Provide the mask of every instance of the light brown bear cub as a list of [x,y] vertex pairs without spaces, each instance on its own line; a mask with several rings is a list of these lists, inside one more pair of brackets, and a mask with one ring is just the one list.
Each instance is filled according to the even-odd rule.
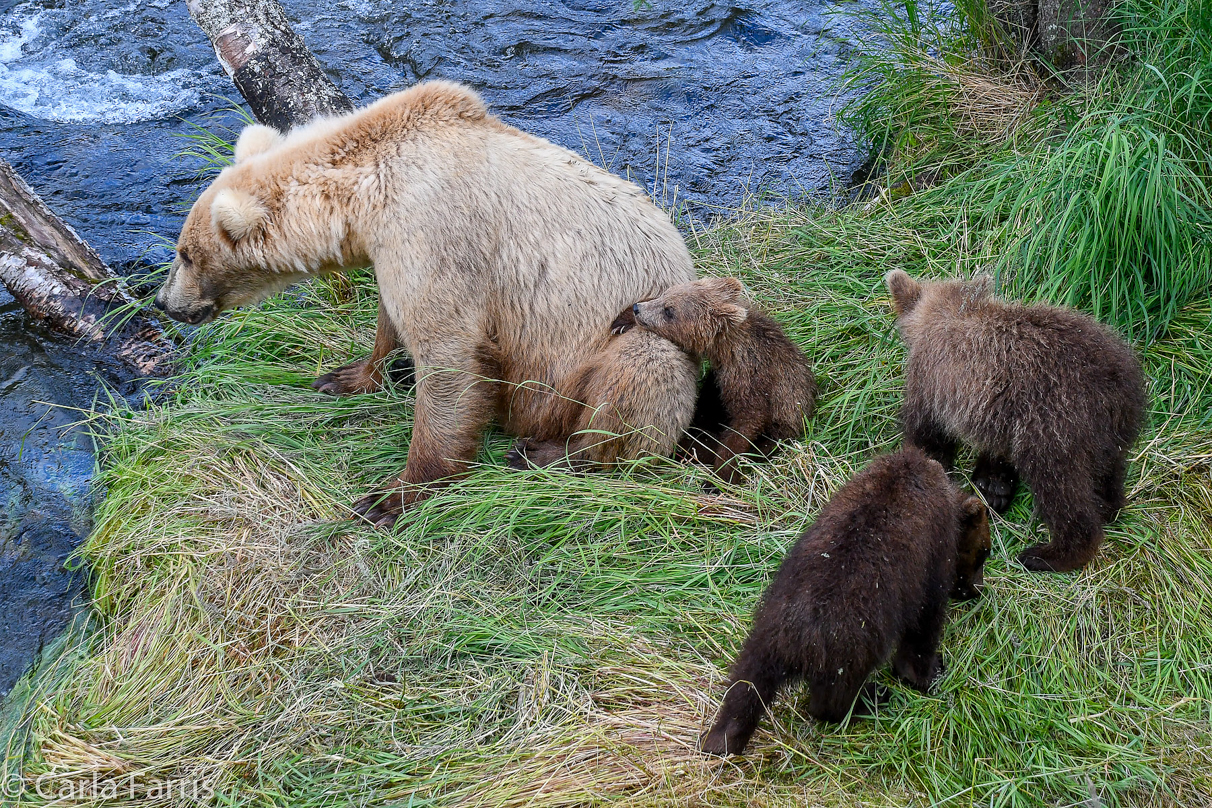
[[1103,539],[1102,525],[1113,519],[1124,503],[1126,458],[1141,429],[1146,397],[1141,366],[1130,348],[1112,332],[1088,316],[1063,308],[1002,302],[991,296],[991,279],[941,282],[916,281],[899,269],[886,275],[900,332],[909,350],[902,414],[905,439],[949,466],[960,439],[980,450],[973,481],[992,508],[1000,512],[1009,507],[1020,472],[1033,493],[1037,507],[1052,536],[1050,543],[1031,546],[1018,557],[1029,570],[1061,572],[1081,568],[1092,559]]
[[706,440],[716,473],[728,483],[738,480],[737,457],[749,451],[768,452],[776,442],[801,436],[814,410],[817,387],[805,356],[774,319],[747,303],[740,282],[734,278],[707,278],[673,286],[654,299],[641,302],[624,312],[611,324],[613,333],[626,333],[635,325],[672,342],[696,358],[708,360],[727,422]]
[[[574,372],[564,401],[569,405],[552,411],[553,418],[537,426],[531,436],[518,441],[506,456],[506,465],[517,470],[563,463],[573,470],[586,470],[649,454],[670,456],[690,423],[694,411],[698,366],[682,351],[667,340],[640,328],[611,341]],[[633,417],[642,412],[644,419]]]

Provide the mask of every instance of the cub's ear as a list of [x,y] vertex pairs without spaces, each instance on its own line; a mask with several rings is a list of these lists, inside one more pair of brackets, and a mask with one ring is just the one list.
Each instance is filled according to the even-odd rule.
[[974,495],[969,495],[964,497],[960,505],[961,519],[966,524],[983,519],[987,517],[987,508],[980,498]]
[[970,297],[975,300],[979,300],[989,296],[993,293],[995,284],[992,276],[984,274],[980,274],[973,277],[968,284],[970,292]]
[[701,279],[699,282],[705,290],[719,295],[724,299],[732,303],[744,304],[744,287],[738,279],[731,277],[712,277]]
[[246,192],[236,189],[224,188],[217,193],[211,205],[211,213],[214,224],[233,242],[238,242],[262,227],[268,217],[268,211],[264,204]]
[[739,325],[745,321],[749,312],[745,307],[731,303],[726,303],[712,308],[712,313],[717,317],[722,319],[732,326]]
[[252,157],[265,152],[282,142],[282,135],[274,128],[259,124],[252,124],[244,128],[237,141],[234,150],[234,162],[238,164]]
[[909,312],[914,308],[921,296],[921,285],[902,270],[897,269],[886,274],[885,281],[888,289],[892,296],[894,312],[898,317]]

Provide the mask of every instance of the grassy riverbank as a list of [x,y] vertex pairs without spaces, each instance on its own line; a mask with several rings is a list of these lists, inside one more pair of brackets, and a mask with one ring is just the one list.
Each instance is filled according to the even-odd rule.
[[[783,698],[744,760],[705,760],[695,751],[759,594],[782,554],[835,488],[874,454],[895,446],[903,352],[880,280],[889,267],[939,277],[993,269],[1015,295],[1060,295],[1090,274],[1031,248],[1050,220],[1046,194],[1029,215],[1023,203],[1082,126],[1100,143],[1098,123],[1078,113],[1112,103],[1102,84],[1075,94],[1030,85],[1027,119],[960,157],[957,145],[914,151],[950,119],[908,123],[889,140],[892,167],[883,192],[868,204],[748,213],[690,236],[702,273],[738,275],[812,357],[823,397],[807,438],[720,495],[702,494],[705,470],[657,460],[620,473],[580,476],[503,470],[504,435],[486,438],[482,469],[409,514],[390,534],[345,519],[352,499],[404,463],[411,420],[409,391],[331,400],[307,388],[315,373],[370,349],[376,297],[369,276],[312,284],[196,332],[182,374],[152,409],[113,415],[102,475],[109,492],[82,555],[94,570],[95,618],[11,703],[5,780],[21,776],[29,803],[115,785],[122,801],[170,804],[194,784],[222,805],[448,804],[560,806],[620,800],[643,805],[1203,805],[1212,803],[1212,303],[1186,230],[1176,226],[1160,255],[1194,255],[1143,277],[1143,308],[1115,308],[1119,286],[1094,284],[1075,298],[1135,335],[1150,379],[1151,415],[1129,471],[1130,506],[1109,531],[1105,548],[1086,571],[1061,577],[1026,573],[1012,559],[1044,531],[1024,495],[995,527],[985,597],[955,610],[943,644],[949,671],[926,697],[882,675],[895,697],[880,717],[841,728],[820,727],[799,712],[798,692]],[[1207,182],[1208,163],[1179,155],[1196,182]],[[1115,82],[1141,81],[1134,62],[1117,70]],[[1053,132],[1061,104],[1076,111],[1065,130]],[[1006,71],[991,61],[980,75],[997,86]],[[936,169],[937,185],[912,192],[926,169]],[[904,69],[887,74],[885,89],[907,86]],[[1176,181],[1188,198],[1199,199],[1186,173]]]

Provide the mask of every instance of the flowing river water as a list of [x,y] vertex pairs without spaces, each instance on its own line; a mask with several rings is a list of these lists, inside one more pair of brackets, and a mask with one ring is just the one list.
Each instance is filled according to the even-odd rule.
[[[778,200],[817,194],[850,181],[863,157],[830,118],[854,37],[853,9],[875,7],[875,0],[515,0],[283,0],[291,20],[339,86],[360,103],[428,79],[455,79],[473,85],[504,120],[576,151],[645,187],[664,206],[686,203],[695,218],[724,214],[757,197]],[[196,127],[238,126],[229,98],[237,95],[181,0],[0,0],[0,155],[114,267],[123,273],[168,259],[187,204],[198,189],[197,165],[177,156]],[[32,325],[20,307],[0,292],[0,696],[81,606],[84,575],[67,558],[90,528],[94,458],[88,432],[77,423],[104,389],[128,396],[132,383],[121,371]]]

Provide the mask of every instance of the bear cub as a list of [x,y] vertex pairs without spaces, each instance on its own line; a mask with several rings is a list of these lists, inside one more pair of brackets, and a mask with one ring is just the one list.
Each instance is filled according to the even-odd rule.
[[986,508],[978,497],[961,493],[951,484],[941,465],[915,448],[909,447],[877,458],[838,491],[782,561],[755,614],[753,626],[731,671],[729,687],[713,727],[703,738],[702,751],[717,755],[742,754],[764,711],[785,683],[804,678],[809,688],[808,712],[819,721],[841,722],[862,692],[868,704],[876,700],[876,687],[867,677],[895,652],[892,662],[896,675],[923,692],[944,668],[937,651],[949,599],[977,598],[991,544]]
[[1131,348],[1106,327],[1085,315],[1063,308],[1002,302],[991,296],[991,279],[939,282],[916,281],[899,269],[886,275],[900,333],[908,349],[902,420],[906,440],[949,467],[960,439],[980,452],[972,480],[995,512],[1008,509],[1020,474],[1034,494],[1036,506],[1050,533],[1051,542],[1030,547],[1018,557],[1028,570],[1061,572],[1081,568],[1093,558],[1104,537],[1102,528],[1125,505],[1124,486],[1127,456],[1140,431],[1147,399],[1141,367]]
[[[806,357],[771,317],[746,303],[741,283],[736,278],[705,278],[671,287],[656,298],[638,303],[619,315],[612,325],[612,333],[621,334],[637,325],[671,342],[699,360],[707,360],[711,367],[693,426],[705,435],[699,440],[704,451],[695,453],[712,464],[717,475],[726,482],[736,482],[741,476],[736,463],[738,455],[755,450],[765,455],[778,441],[796,438],[804,433],[804,422],[814,411],[817,387]],[[726,419],[710,418],[715,424],[704,423],[704,400],[716,401]]]

